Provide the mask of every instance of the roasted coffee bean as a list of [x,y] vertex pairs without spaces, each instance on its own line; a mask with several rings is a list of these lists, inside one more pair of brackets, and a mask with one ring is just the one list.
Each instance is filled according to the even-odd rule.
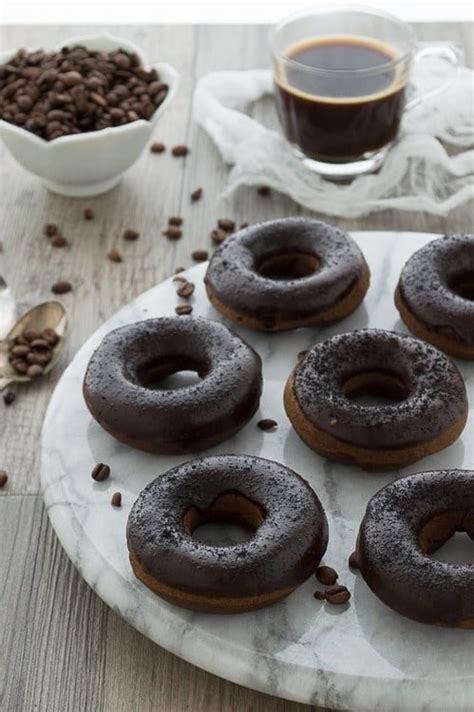
[[111,502],[112,506],[117,507],[121,507],[122,501],[122,496],[120,492],[116,492],[112,495]]
[[138,234],[140,233],[135,230],[131,229],[127,229],[123,234],[123,238],[127,241],[134,241],[138,239],[140,235]]
[[316,600],[322,601],[326,599],[326,597],[324,593],[320,591],[315,591],[315,593],[313,595]]
[[168,219],[168,224],[172,226],[180,227],[183,223],[183,218],[178,216],[173,216]]
[[47,224],[44,229],[45,236],[52,237],[58,233],[58,226],[55,224]]
[[16,393],[12,391],[7,391],[3,396],[3,400],[5,405],[8,406],[12,404],[16,399]]
[[72,286],[70,282],[66,281],[59,281],[53,284],[51,289],[54,294],[61,295],[65,294],[72,291]]
[[62,248],[67,246],[68,245],[68,241],[61,234],[57,234],[51,239],[51,243],[54,247],[58,248]]
[[188,315],[192,313],[193,309],[192,305],[186,304],[181,304],[183,305],[178,305],[175,309],[176,314],[179,315]]
[[270,194],[271,190],[268,186],[260,186],[257,191],[260,196],[266,197]]
[[326,596],[331,596],[342,592],[347,591],[347,587],[343,585],[334,585],[328,588],[327,588],[325,592]]
[[39,338],[34,340],[31,343],[31,348],[37,350],[50,350],[50,344],[45,339]]
[[177,295],[183,298],[187,298],[191,296],[194,292],[195,288],[195,285],[191,282],[186,282],[180,286],[177,290]]
[[29,365],[33,364],[37,365],[44,366],[51,360],[51,356],[47,357],[47,352],[37,353],[31,352],[26,355],[26,360]]
[[107,256],[110,261],[116,263],[121,263],[122,261],[122,257],[120,253],[115,249],[111,249],[113,250],[110,250]]
[[197,188],[191,194],[191,200],[192,202],[196,202],[201,199],[203,192],[202,186]]
[[218,218],[217,224],[220,229],[225,231],[226,232],[230,232],[234,231],[235,227],[235,221],[229,219],[223,218],[219,219]]
[[6,484],[8,480],[8,476],[6,471],[4,470],[0,470],[0,488],[3,488]]
[[333,586],[338,579],[338,575],[336,571],[332,567],[326,566],[321,566],[316,569],[315,575],[318,581],[324,585],[329,586]]
[[217,229],[212,230],[211,234],[211,238],[214,243],[219,245],[220,244],[224,242],[227,238],[228,237],[228,233],[223,230],[219,228]]
[[182,144],[181,145],[177,145],[172,148],[172,155],[175,157],[183,157],[189,154],[189,149],[186,145]]
[[60,340],[60,336],[51,328],[45,328],[41,333],[41,338],[45,340],[50,346],[54,347]]
[[13,356],[21,358],[25,357],[29,352],[30,350],[30,346],[28,345],[16,345],[12,347],[10,351]]
[[151,145],[150,150],[153,153],[158,154],[163,153],[166,149],[165,145],[160,142],[156,142]]
[[244,222],[240,224],[239,229],[244,229],[248,227],[249,225],[249,223],[248,222]]
[[94,211],[90,208],[85,208],[83,212],[83,216],[85,220],[93,220],[95,217]]
[[31,378],[36,378],[42,375],[44,370],[42,366],[38,364],[32,364],[28,366],[27,370],[26,375]]
[[257,424],[259,428],[263,431],[266,431],[273,430],[277,427],[277,423],[275,420],[271,419],[261,419]]
[[[168,85],[160,81],[156,70],[144,70],[137,56],[124,50],[109,52],[99,52],[79,46],[65,55],[64,49],[59,52],[51,52],[19,50],[16,55],[0,67],[0,118],[22,127],[47,140],[88,131],[93,131],[142,119],[149,120],[168,93]],[[123,105],[132,98],[128,105]]]
[[107,464],[101,463],[96,464],[91,473],[91,477],[96,481],[102,482],[106,480],[110,476],[111,468]]
[[26,339],[24,335],[20,335],[16,337],[15,336],[14,343],[16,345],[28,345],[29,343],[28,339]]
[[356,551],[355,551],[351,553],[351,554],[348,561],[350,567],[356,570],[360,569],[359,568],[359,564],[358,555]]
[[179,282],[184,283],[188,281],[184,276],[180,276],[178,275],[173,277],[173,282]]
[[178,274],[186,270],[185,269],[185,268],[181,266],[177,266],[175,270],[175,274]]
[[12,367],[19,373],[23,375],[27,372],[29,366],[27,362],[24,360],[20,359],[16,359],[11,362]]
[[23,333],[23,335],[27,340],[30,343],[35,340],[42,337],[39,331],[33,328],[27,328]]
[[335,593],[329,594],[326,590],[326,599],[328,603],[335,605],[341,605],[347,603],[351,597],[350,591],[346,589]]
[[181,238],[182,236],[182,230],[179,228],[171,225],[167,229],[162,231],[162,234],[166,237],[171,240],[177,240]]
[[197,262],[200,262],[205,261],[208,259],[209,255],[208,251],[203,249],[199,249],[201,250],[196,250],[192,252],[192,259]]

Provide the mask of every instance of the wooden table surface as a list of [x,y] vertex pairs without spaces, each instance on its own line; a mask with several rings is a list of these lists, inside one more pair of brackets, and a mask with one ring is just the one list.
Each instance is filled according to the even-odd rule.
[[[236,712],[302,712],[310,707],[263,695],[222,680],[185,663],[140,635],[102,602],[83,581],[65,555],[47,519],[39,491],[40,430],[47,403],[63,368],[91,333],[125,303],[172,273],[177,265],[190,266],[192,249],[211,248],[209,234],[219,216],[247,222],[306,213],[280,193],[261,198],[254,189],[242,188],[226,203],[219,198],[227,170],[210,140],[193,125],[190,114],[192,90],[198,78],[211,70],[263,67],[267,65],[267,28],[260,26],[223,26],[133,27],[108,27],[109,32],[135,41],[153,61],[164,59],[177,67],[182,76],[179,94],[159,125],[154,138],[169,146],[185,142],[192,149],[187,159],[145,153],[118,188],[105,196],[86,200],[69,199],[49,194],[34,177],[22,170],[0,145],[0,212],[6,276],[22,309],[51,297],[50,286],[59,279],[71,280],[75,290],[61,298],[68,312],[70,332],[62,364],[50,376],[30,386],[18,388],[16,402],[7,408],[1,401],[0,468],[9,471],[9,481],[0,496],[0,709],[4,712],[42,711],[55,712],[105,711]],[[345,228],[445,232],[472,231],[472,202],[443,219],[420,213],[381,212],[362,220],[338,221]],[[52,48],[71,35],[98,30],[94,27],[0,27],[0,49],[22,46]],[[467,54],[472,50],[472,23],[416,26],[420,39],[454,39],[464,43]],[[171,214],[184,216],[184,238],[171,244],[160,233]],[[71,244],[67,249],[52,249],[42,231],[47,222],[57,223]],[[139,230],[141,239],[132,243],[123,242],[122,232],[129,227]],[[112,247],[123,253],[123,264],[113,264],[105,258]],[[203,200],[191,206],[189,195],[198,185],[204,188]],[[85,206],[94,209],[96,220],[87,223],[81,216]]]

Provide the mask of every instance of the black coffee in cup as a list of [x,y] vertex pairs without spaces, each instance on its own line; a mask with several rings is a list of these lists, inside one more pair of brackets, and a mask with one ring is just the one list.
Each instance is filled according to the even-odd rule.
[[377,40],[358,36],[342,35],[301,40],[283,51],[285,59],[284,66],[275,74],[277,109],[287,139],[308,157],[316,160],[337,163],[355,159],[390,144],[397,135],[405,102],[406,73],[397,64],[397,52],[389,45]]

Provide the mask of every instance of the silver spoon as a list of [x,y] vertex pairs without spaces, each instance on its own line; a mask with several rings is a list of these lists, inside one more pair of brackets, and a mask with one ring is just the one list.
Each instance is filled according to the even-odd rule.
[[53,329],[61,339],[52,349],[52,359],[44,368],[43,375],[48,374],[57,363],[63,349],[67,324],[66,314],[62,305],[55,301],[48,301],[37,306],[28,311],[16,322],[0,345],[0,392],[13,382],[27,382],[38,379],[16,372],[8,360],[10,342],[16,337],[20,335],[27,329],[31,328],[40,332],[47,328]]

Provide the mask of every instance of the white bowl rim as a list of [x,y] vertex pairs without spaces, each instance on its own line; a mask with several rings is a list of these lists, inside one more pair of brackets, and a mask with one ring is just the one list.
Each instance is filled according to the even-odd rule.
[[[138,55],[145,69],[154,69],[158,72],[166,75],[169,88],[167,95],[161,104],[157,108],[149,120],[141,119],[119,126],[113,126],[98,130],[64,136],[51,140],[47,140],[21,127],[6,121],[0,118],[0,128],[23,138],[35,144],[43,150],[49,150],[56,146],[68,144],[76,144],[91,141],[101,140],[113,134],[118,135],[145,127],[153,127],[159,116],[175,95],[179,79],[179,74],[173,66],[166,62],[161,62],[151,65],[146,59],[140,48],[131,41],[113,35],[107,32],[93,34],[76,35],[63,41],[54,49],[58,51],[64,47],[76,46],[81,44],[87,47],[87,43],[110,42]],[[19,48],[0,51],[0,64],[4,63],[16,54]]]

